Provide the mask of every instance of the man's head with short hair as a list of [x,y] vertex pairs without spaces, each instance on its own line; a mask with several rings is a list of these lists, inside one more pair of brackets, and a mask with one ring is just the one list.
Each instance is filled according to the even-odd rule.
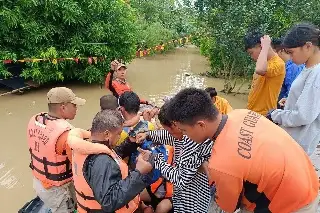
[[47,100],[48,104],[49,114],[56,117],[64,119],[68,119],[72,120],[75,116],[77,111],[77,106],[81,106],[85,104],[86,100],[78,97],[75,95],[71,89],[64,87],[55,87],[50,90],[47,94]]
[[105,145],[113,146],[116,144],[120,137],[120,135],[122,131],[124,120],[121,115],[117,110],[104,110],[97,113],[93,120],[91,130],[91,134],[92,140],[103,141],[107,144]]
[[204,90],[193,88],[186,88],[188,89],[181,90],[174,98],[170,100],[167,110],[168,119],[176,123],[179,129],[180,129],[194,141],[200,143],[213,136],[214,132],[214,128],[218,128],[217,120],[222,117],[217,109],[212,103],[211,99],[207,92]]
[[277,52],[278,52],[284,49],[283,45],[282,44],[283,39],[281,38],[273,38],[272,41],[272,48]]
[[261,47],[261,39],[264,35],[263,33],[256,31],[251,32],[247,33],[244,39],[244,43],[245,49],[247,52],[251,57],[254,61],[258,61],[257,60],[262,48]]
[[283,45],[282,46],[283,40],[282,38],[275,38],[273,39],[272,40],[272,47],[282,60],[285,62],[291,59],[290,55],[287,53]]
[[207,87],[205,90],[210,96],[212,100],[215,100],[215,98],[217,95],[216,89],[212,87]]
[[158,115],[158,120],[159,118],[160,123],[164,129],[168,131],[174,138],[182,140],[183,134],[181,130],[177,127],[175,123],[170,120],[168,116],[168,107],[169,101],[167,101],[160,109],[160,111]]
[[136,115],[138,112],[140,108],[140,100],[137,94],[131,91],[126,91],[128,92],[124,92],[119,98],[118,101],[120,109],[124,117],[127,118],[129,114],[130,115]]
[[118,101],[116,97],[112,95],[105,95],[100,98],[100,106],[101,110],[108,110],[106,109],[112,110],[116,110],[118,107]]

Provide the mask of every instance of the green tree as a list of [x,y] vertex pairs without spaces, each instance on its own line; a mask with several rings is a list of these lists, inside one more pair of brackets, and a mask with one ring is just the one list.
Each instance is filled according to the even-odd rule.
[[197,10],[198,20],[197,24],[199,28],[198,40],[198,44],[201,48],[202,52],[209,58],[211,65],[211,75],[218,77],[229,78],[233,76],[251,76],[253,71],[252,66],[252,62],[244,51],[243,39],[246,33],[251,30],[259,30],[268,34],[274,37],[278,37],[284,35],[287,30],[296,22],[307,21],[319,23],[320,1],[311,0],[270,0],[266,1],[254,0],[217,0],[213,1],[207,0],[197,0],[195,6]]
[[[89,83],[100,82],[108,70],[110,60],[114,57],[129,61],[134,57],[136,40],[135,16],[131,7],[125,2],[120,0],[17,0],[9,0],[0,2],[0,59],[43,58],[49,59],[51,62],[55,62],[54,59],[70,57],[83,57],[96,56],[105,58],[97,63],[91,63],[91,60],[80,60],[78,64],[74,61],[58,61],[58,63],[40,62],[35,63],[31,62],[26,63],[22,76],[26,78],[30,78],[39,83],[45,83],[51,81],[58,81],[67,78],[77,78]],[[9,75],[2,63],[0,66],[0,77]]]
[[[184,36],[193,32],[195,29],[193,22],[195,18],[192,13],[195,11],[191,9],[188,6],[181,4],[177,1],[173,0],[131,0],[130,4],[136,11],[138,18],[137,24],[138,30],[138,41],[142,46],[151,47],[157,45],[161,42],[167,42],[173,39]],[[173,48],[173,45],[168,46]]]

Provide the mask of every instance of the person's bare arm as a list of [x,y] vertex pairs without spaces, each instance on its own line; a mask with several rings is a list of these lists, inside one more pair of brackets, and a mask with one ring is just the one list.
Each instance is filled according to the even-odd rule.
[[139,112],[136,116],[129,120],[126,120],[123,125],[125,127],[131,127],[137,124],[140,120],[140,118],[141,114]]
[[67,142],[71,149],[77,150],[78,152],[86,154],[95,154],[106,153],[110,153],[111,151],[108,147],[102,144],[96,143],[95,144],[93,147],[91,142],[84,140],[85,138],[89,138],[91,134],[89,131],[78,128],[73,128],[75,129],[70,130],[68,135]]
[[261,45],[262,49],[257,60],[256,65],[256,66],[255,70],[256,74],[264,76],[266,74],[268,66],[267,65],[268,57],[268,53],[271,47],[271,40],[269,36],[267,35],[265,35],[265,36],[261,38]]

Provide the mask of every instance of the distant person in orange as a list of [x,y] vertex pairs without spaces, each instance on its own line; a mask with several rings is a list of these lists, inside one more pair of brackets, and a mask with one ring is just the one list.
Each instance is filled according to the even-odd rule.
[[[107,76],[105,80],[105,85],[106,89],[110,90],[115,97],[118,98],[125,92],[128,91],[133,91],[126,80],[126,78],[127,66],[123,64],[116,60],[113,60],[110,65],[111,69]],[[140,99],[140,103],[143,104],[149,104],[147,101]]]
[[226,99],[221,97],[217,95],[216,89],[212,87],[209,87],[204,90],[210,95],[210,96],[213,103],[219,111],[222,114],[226,114],[233,110],[233,109],[229,103]]
[[255,112],[243,109],[239,110],[234,110],[227,115],[223,115],[213,106],[209,95],[203,90],[192,88],[181,90],[169,103],[168,108],[169,117],[188,137],[198,143],[202,143],[210,137],[214,142],[210,159],[203,167],[209,176],[209,184],[215,188],[215,203],[226,212],[233,212],[240,208],[242,212],[252,212],[263,213],[267,212],[282,213],[316,213],[319,201],[318,191],[319,187],[318,177],[309,158],[302,148],[282,129],[263,116]]
[[31,158],[30,168],[32,169],[33,179],[33,187],[40,198],[44,203],[44,207],[49,208],[52,213],[71,213],[75,208],[74,190],[72,182],[73,178],[71,167],[71,160],[72,156],[71,151],[67,143],[67,139],[69,132],[73,127],[67,120],[72,120],[75,118],[78,106],[84,105],[86,101],[76,96],[71,89],[64,87],[57,87],[50,90],[47,95],[47,99],[49,112],[38,113],[30,119],[27,130],[28,145]]
[[254,32],[247,34],[244,40],[245,45],[245,49],[247,52],[256,63],[255,71],[252,82],[251,89],[249,94],[248,99],[247,109],[254,111],[261,114],[265,116],[269,111],[269,110],[277,108],[278,99],[285,75],[285,64],[284,62],[271,47],[271,38],[267,35],[262,35],[264,34]]

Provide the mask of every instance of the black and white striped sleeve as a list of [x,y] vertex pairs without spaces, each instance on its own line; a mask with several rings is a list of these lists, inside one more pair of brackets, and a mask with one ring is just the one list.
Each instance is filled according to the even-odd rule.
[[183,153],[180,157],[178,165],[174,167],[166,162],[162,156],[163,155],[158,155],[155,160],[155,168],[160,170],[162,176],[174,184],[175,187],[180,188],[184,187],[190,182],[197,172],[202,163],[204,159],[199,151],[199,145],[192,141],[188,139],[184,141]]
[[166,145],[174,146],[174,141],[176,140],[168,131],[164,130],[156,130],[154,131],[149,131],[149,136],[151,140],[155,143]]

